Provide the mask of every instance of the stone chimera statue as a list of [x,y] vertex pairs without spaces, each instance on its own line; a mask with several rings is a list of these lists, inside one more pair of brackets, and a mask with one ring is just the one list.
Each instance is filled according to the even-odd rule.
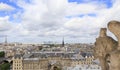
[[106,31],[107,33],[107,29],[105,28],[101,28],[100,33],[98,38],[96,38],[95,46],[94,51],[95,49],[95,57],[98,58],[99,58],[101,67],[102,67],[102,70],[120,70],[120,22],[116,21],[110,21],[108,24],[108,29],[117,37],[118,41],[118,42],[113,39],[112,37],[108,36],[107,37]]

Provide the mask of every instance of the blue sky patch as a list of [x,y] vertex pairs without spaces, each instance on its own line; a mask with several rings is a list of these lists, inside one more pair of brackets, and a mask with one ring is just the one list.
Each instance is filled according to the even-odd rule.
[[105,4],[107,8],[111,8],[113,4],[113,1],[111,0],[69,0],[67,1],[71,3],[72,2],[76,2],[78,4],[84,3],[88,3],[95,2],[101,5]]
[[96,17],[98,16],[94,13],[90,13],[88,14],[83,14],[75,15],[67,16],[65,17],[70,19],[73,18],[77,18],[75,17],[80,18],[81,18],[85,16]]
[[4,3],[9,5],[15,8],[21,8],[15,4],[16,3],[9,1],[11,0],[0,0],[0,3]]
[[19,17],[19,19],[15,19],[14,17],[14,13],[15,14],[19,12],[21,12],[22,14],[23,10],[23,9],[18,6],[17,5],[16,3],[9,0],[0,0],[0,3],[8,4],[10,6],[14,8],[14,10],[8,11],[0,11],[0,17],[2,17],[9,16],[9,18],[10,16],[9,21],[14,22],[20,22],[21,21]]
[[81,18],[85,16],[84,14],[79,14],[81,15],[78,15],[66,16],[66,18],[70,18],[69,19],[78,17]]
[[93,13],[89,13],[91,14],[88,14],[88,16],[94,17],[98,16],[97,15]]

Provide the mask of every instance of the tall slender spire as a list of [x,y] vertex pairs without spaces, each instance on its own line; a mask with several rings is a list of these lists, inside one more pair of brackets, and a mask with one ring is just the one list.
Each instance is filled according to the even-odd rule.
[[62,42],[62,47],[64,47],[64,36]]
[[7,44],[7,36],[5,36],[5,44]]

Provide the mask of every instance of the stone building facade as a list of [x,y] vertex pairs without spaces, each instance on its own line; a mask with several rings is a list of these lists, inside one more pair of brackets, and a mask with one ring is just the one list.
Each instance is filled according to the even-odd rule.
[[79,65],[86,64],[88,65],[93,64],[94,57],[93,56],[89,54],[85,56],[85,57],[80,54],[77,54],[73,52],[33,52],[33,53],[25,55],[22,57],[21,56],[17,56],[13,57],[13,70],[56,70],[56,68],[60,70],[66,70],[65,67],[67,67]]

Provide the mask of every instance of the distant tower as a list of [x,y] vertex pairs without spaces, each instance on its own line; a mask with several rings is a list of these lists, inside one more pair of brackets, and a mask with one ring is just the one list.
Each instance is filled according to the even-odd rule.
[[64,36],[62,42],[62,47],[64,47]]
[[7,44],[7,36],[5,36],[5,44]]

